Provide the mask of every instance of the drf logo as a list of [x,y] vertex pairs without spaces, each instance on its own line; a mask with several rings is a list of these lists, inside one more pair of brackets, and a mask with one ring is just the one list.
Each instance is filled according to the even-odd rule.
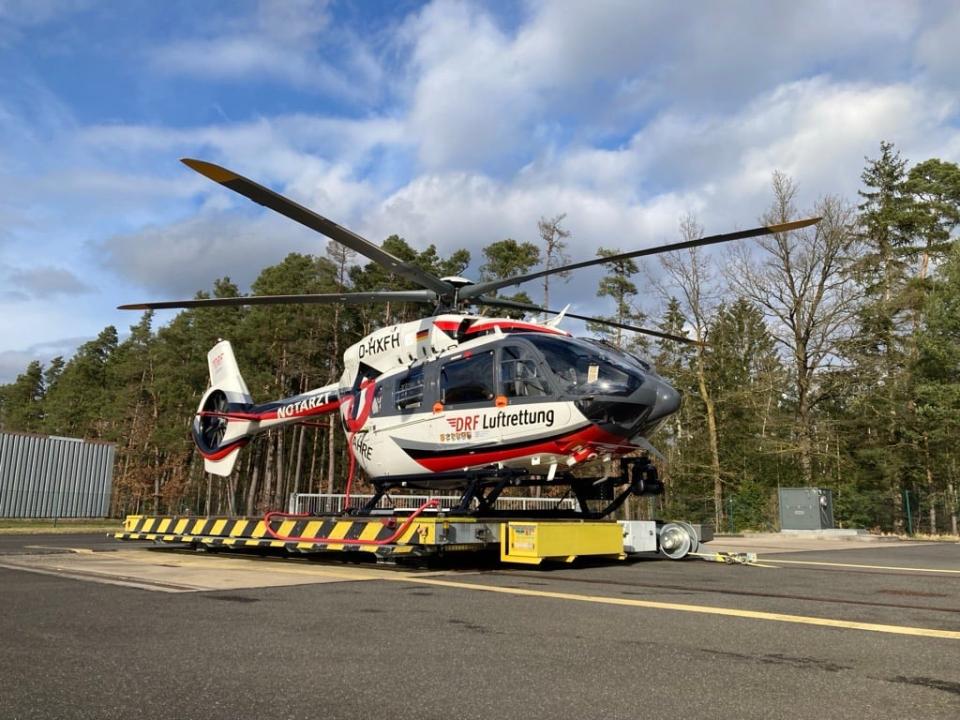
[[466,416],[447,418],[447,422],[455,432],[469,432],[478,429],[480,424],[480,415],[474,415],[472,416]]

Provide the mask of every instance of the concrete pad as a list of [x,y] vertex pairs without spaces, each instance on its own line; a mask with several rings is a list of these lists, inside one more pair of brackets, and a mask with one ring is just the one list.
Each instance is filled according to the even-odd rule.
[[908,547],[927,544],[920,542],[904,541],[894,538],[881,538],[877,536],[867,536],[876,539],[866,542],[861,535],[835,536],[821,534],[801,535],[794,533],[785,534],[775,533],[758,533],[735,537],[717,537],[704,546],[707,551],[730,552],[751,552],[760,554],[836,550],[876,549],[880,547]]
[[297,563],[282,559],[259,560],[211,555],[163,552],[146,549],[133,549],[106,553],[84,552],[11,556],[3,558],[0,567],[54,575],[88,581],[122,585],[165,592],[187,592],[225,590],[373,580],[389,575],[390,571],[346,566],[318,566]]

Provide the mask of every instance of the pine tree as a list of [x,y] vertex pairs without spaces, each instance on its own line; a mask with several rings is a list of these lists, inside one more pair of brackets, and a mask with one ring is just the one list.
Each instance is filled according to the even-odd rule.
[[109,364],[118,344],[117,330],[112,326],[107,326],[96,338],[80,346],[46,396],[46,411],[43,423],[46,431],[52,434],[99,439],[109,439],[111,399],[114,389],[110,382]]
[[0,387],[0,429],[11,431],[30,432],[36,433],[42,431],[44,416],[44,401],[45,393],[43,365],[38,361],[31,361],[24,372],[11,384]]
[[[606,273],[601,279],[596,293],[598,297],[610,297],[614,302],[614,314],[609,316],[601,316],[598,318],[622,324],[639,324],[645,322],[646,316],[634,308],[633,302],[638,293],[636,285],[631,278],[640,270],[634,260],[625,259],[603,265]],[[624,329],[597,323],[588,323],[588,329],[620,348],[626,347]],[[597,257],[609,257],[621,254],[620,250],[601,247],[597,251]],[[645,350],[645,344],[641,341],[637,350]]]
[[957,488],[960,481],[960,451],[956,440],[960,435],[960,242],[954,242],[952,251],[938,275],[925,305],[925,326],[919,336],[919,355],[916,367],[917,414],[926,430],[926,451],[936,458],[936,474],[944,489],[944,502],[952,533],[957,535],[958,497]]
[[767,327],[762,311],[742,296],[730,304],[719,308],[709,330],[710,343],[706,355],[707,381],[715,398],[721,459],[727,495],[728,522],[735,528],[749,527],[771,529],[776,525],[771,502],[777,479],[790,475],[789,456],[784,452],[793,418],[784,412],[780,399],[788,388],[787,375],[776,349],[776,341]]
[[916,448],[910,433],[912,395],[908,367],[911,361],[910,338],[915,322],[911,315],[910,282],[910,260],[912,256],[917,213],[906,187],[906,162],[889,142],[881,142],[880,157],[868,161],[861,177],[864,187],[859,193],[862,199],[858,221],[863,251],[854,266],[856,277],[863,289],[864,299],[859,311],[857,332],[847,351],[855,397],[850,427],[854,439],[850,447],[864,477],[864,491],[875,496],[879,492],[887,495],[889,509],[885,522],[898,529],[903,527],[902,492],[916,481]]
[[[566,241],[571,235],[570,231],[561,226],[567,214],[563,213],[549,218],[541,217],[538,223],[538,229],[543,245],[544,269],[549,270],[569,263],[569,258],[566,252],[567,245]],[[543,308],[550,308],[550,282],[553,277],[566,280],[570,278],[570,272],[560,272],[553,275],[546,275],[542,278],[543,286]]]
[[[527,273],[540,262],[540,252],[536,245],[528,242],[518,242],[511,237],[488,245],[482,250],[486,261],[480,268],[482,280],[499,280]],[[500,297],[520,303],[532,304],[532,300],[524,290],[513,295]],[[500,311],[504,316],[522,318],[523,311]]]

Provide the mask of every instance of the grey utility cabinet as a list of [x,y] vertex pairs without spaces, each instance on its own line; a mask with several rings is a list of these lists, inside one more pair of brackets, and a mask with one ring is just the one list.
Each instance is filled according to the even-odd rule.
[[818,530],[834,528],[834,523],[832,501],[832,493],[829,489],[813,488],[780,488],[779,493],[780,520],[781,530]]

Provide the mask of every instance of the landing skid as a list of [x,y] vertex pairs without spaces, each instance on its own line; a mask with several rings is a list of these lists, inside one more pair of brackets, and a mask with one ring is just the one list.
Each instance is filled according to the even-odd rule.
[[[619,509],[630,495],[651,496],[662,494],[663,486],[658,478],[656,469],[646,457],[621,459],[621,473],[616,476],[592,477],[578,477],[566,472],[549,480],[546,476],[532,475],[526,470],[494,467],[456,473],[444,473],[426,477],[421,475],[372,478],[375,494],[361,506],[347,509],[346,514],[357,516],[374,515],[380,501],[392,490],[398,488],[432,491],[443,489],[460,489],[462,493],[456,506],[450,509],[451,514],[490,517],[516,517],[517,511],[495,510],[496,501],[507,487],[568,486],[567,495],[571,494],[577,499],[579,510],[524,510],[521,515],[532,518],[561,518],[602,519]],[[590,510],[590,504],[604,503],[600,510]]]

